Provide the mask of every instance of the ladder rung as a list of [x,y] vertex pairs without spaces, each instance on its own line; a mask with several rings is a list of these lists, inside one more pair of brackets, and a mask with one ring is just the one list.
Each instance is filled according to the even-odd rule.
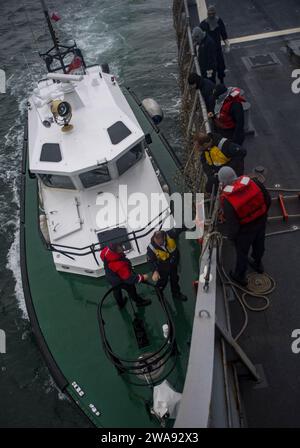
[[[268,216],[268,221],[277,220],[279,220],[283,218],[283,216]],[[297,214],[293,215],[288,215],[288,217],[289,219],[300,218],[300,214]]]
[[278,199],[280,206],[281,210],[283,219],[284,221],[288,221],[288,219],[289,217],[285,207],[284,200],[284,196],[280,194],[278,195]]

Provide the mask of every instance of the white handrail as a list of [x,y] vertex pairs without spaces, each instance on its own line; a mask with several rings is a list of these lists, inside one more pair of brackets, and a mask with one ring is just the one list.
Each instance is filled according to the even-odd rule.
[[202,258],[200,272],[205,271],[205,267],[210,263],[210,270],[211,280],[209,284],[209,291],[203,292],[203,283],[200,283],[200,275],[194,317],[193,328],[189,359],[184,388],[177,418],[174,427],[177,428],[206,428],[209,423],[210,405],[211,401],[213,378],[215,343],[215,319],[216,297],[216,250],[213,249],[211,255],[209,247]]

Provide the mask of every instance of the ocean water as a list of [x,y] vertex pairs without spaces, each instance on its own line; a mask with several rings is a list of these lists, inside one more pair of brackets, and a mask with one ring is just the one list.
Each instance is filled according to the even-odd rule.
[[[89,423],[66,397],[58,391],[43,361],[32,334],[22,291],[19,260],[19,191],[23,126],[27,99],[36,82],[47,72],[37,53],[48,49],[51,45],[39,1],[33,0],[0,0],[1,9],[0,22],[0,68],[5,70],[7,78],[7,93],[0,95],[0,326],[7,334],[7,354],[0,354],[0,427],[88,427]],[[121,83],[133,88],[140,98],[153,97],[159,102],[165,112],[165,119],[161,127],[173,147],[180,154],[182,140],[179,123],[180,94],[178,84],[177,47],[173,27],[172,0],[67,0],[63,2],[48,0],[49,12],[56,11],[62,18],[55,26],[62,42],[74,38],[84,54],[87,63],[108,62],[111,69]]]

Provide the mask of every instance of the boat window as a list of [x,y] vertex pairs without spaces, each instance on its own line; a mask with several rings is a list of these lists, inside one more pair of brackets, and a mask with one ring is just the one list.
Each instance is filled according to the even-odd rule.
[[119,143],[131,134],[131,132],[123,122],[119,121],[118,121],[107,129],[110,139],[113,145],[115,145]]
[[129,236],[126,228],[121,227],[117,227],[117,228],[110,229],[97,234],[101,249],[108,245],[110,244],[108,243],[118,243],[122,244],[124,250],[127,251],[131,249],[132,248],[131,243],[129,240]]
[[82,173],[79,176],[82,183],[85,188],[87,188],[107,182],[111,180],[111,179],[107,164],[103,164],[97,168],[88,172]]
[[72,189],[76,189],[70,177],[61,175],[43,174],[39,174],[39,176],[44,184],[45,185],[49,187],[55,188]]
[[118,169],[119,175],[121,175],[129,169],[138,162],[141,158],[143,154],[143,146],[140,142],[139,144],[135,146],[132,148],[117,160],[116,164]]
[[40,161],[43,162],[60,162],[62,159],[61,151],[60,149],[60,145],[55,143],[45,143],[47,144],[43,144],[41,152]]

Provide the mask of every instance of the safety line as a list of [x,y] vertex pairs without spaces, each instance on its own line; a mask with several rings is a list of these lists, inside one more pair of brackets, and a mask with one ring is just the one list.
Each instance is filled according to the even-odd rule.
[[245,36],[234,38],[229,39],[229,42],[232,44],[247,42],[255,41],[258,40],[265,39],[282,36],[290,35],[298,33],[300,33],[300,27],[296,27],[298,28],[293,28],[275,31]]

